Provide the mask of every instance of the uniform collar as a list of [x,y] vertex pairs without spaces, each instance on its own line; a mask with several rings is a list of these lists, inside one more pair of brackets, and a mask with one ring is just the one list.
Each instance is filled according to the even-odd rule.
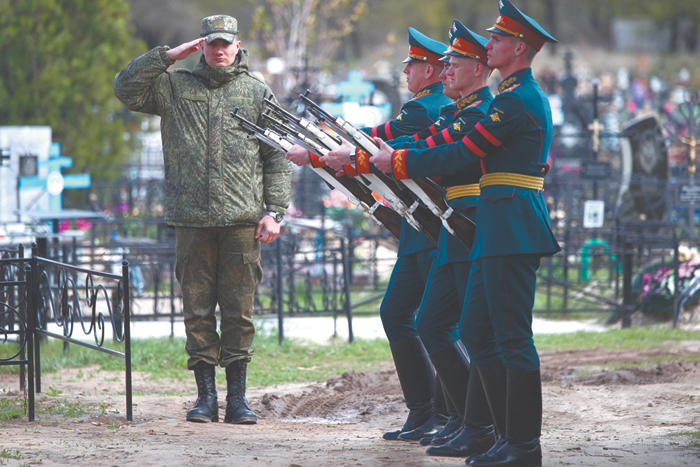
[[514,85],[522,83],[525,79],[532,78],[532,69],[528,67],[517,71],[512,74],[508,77],[502,81],[498,88],[499,92],[500,93],[509,88],[513,87]]
[[413,96],[412,100],[415,99],[438,92],[442,92],[443,88],[442,82],[436,82],[425,87],[418,92]]
[[205,60],[203,53],[197,65],[193,68],[192,72],[207,88],[214,89],[223,85],[234,79],[238,74],[248,71],[248,51],[241,48],[233,65],[226,67],[213,67],[208,65]]
[[462,97],[455,102],[458,109],[460,110],[478,101],[483,100],[486,95],[486,93],[490,93],[489,88],[486,86],[479,89],[467,96]]

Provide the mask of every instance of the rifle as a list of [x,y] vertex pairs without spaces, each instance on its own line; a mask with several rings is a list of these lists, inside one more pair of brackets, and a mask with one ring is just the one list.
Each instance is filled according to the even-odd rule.
[[[399,239],[401,232],[401,218],[397,213],[378,202],[355,181],[349,177],[336,178],[334,172],[329,168],[318,169],[310,166],[330,187],[338,189],[354,204],[366,212],[378,223],[386,227],[392,235]],[[264,129],[249,121],[238,114],[238,107],[231,115],[245,131],[254,136],[261,141],[284,152],[288,152],[292,148],[294,143],[289,141],[273,131],[268,129]]]
[[[395,204],[397,210],[400,214],[407,213],[406,217],[409,223],[412,217],[420,227],[419,231],[423,231],[436,244],[439,236],[440,226],[433,221],[431,216],[427,209],[416,201],[391,179],[383,174],[372,174],[369,178],[377,178],[378,182],[369,180],[362,174],[359,178],[371,189],[380,193],[385,192],[388,196],[396,198]],[[270,122],[277,130],[283,132],[296,143],[308,150],[324,156],[331,151],[319,142],[312,140],[265,113],[262,117]],[[327,170],[333,173],[332,169],[326,167]],[[348,177],[351,181],[355,178]]]
[[[431,180],[427,179],[415,179],[401,180],[399,181],[420,198],[434,215],[438,217],[448,232],[454,235],[463,243],[466,248],[471,249],[475,234],[475,224],[464,215],[452,209],[445,200],[445,191]],[[316,117],[332,126],[334,130],[356,144],[362,149],[375,156],[380,148],[377,142],[371,137],[340,117],[332,116],[305,95],[300,95],[301,100],[305,103],[309,112]]]
[[342,142],[336,136],[332,135],[312,122],[304,118],[295,115],[289,112],[278,105],[269,97],[264,100],[264,102],[279,120],[286,124],[291,124],[299,128],[303,133],[322,144],[329,149],[334,149],[340,146]]
[[[439,236],[440,226],[434,222],[430,213],[426,208],[416,201],[391,179],[382,174],[361,174],[358,178],[371,190],[377,193],[388,202],[391,207],[405,218],[410,225],[417,230],[423,232],[436,244]],[[313,140],[306,139],[305,144],[297,143],[311,151],[324,155],[340,146],[340,140],[308,120],[296,116],[283,109],[270,100],[265,100],[266,104],[270,107],[272,113],[286,123],[299,128],[299,132],[295,132],[294,138],[298,140],[305,140],[299,133],[303,131],[314,136]],[[310,150],[308,145],[314,146]]]

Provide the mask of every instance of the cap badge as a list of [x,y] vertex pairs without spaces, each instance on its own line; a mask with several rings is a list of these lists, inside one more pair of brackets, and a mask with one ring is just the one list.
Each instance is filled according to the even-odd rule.
[[216,29],[222,29],[225,27],[225,23],[223,19],[219,18],[216,18],[212,23],[212,27]]

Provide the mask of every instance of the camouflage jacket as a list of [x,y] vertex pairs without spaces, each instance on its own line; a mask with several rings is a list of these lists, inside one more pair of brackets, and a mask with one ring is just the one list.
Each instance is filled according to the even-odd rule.
[[167,57],[167,47],[156,47],[128,64],[114,79],[113,88],[116,96],[131,110],[161,116],[161,130],[163,146],[166,188],[166,224],[173,226],[214,227],[242,224],[257,224],[264,214],[264,209],[285,213],[289,203],[291,186],[291,166],[282,153],[247,135],[229,114],[237,107],[245,118],[262,126],[263,99],[272,94],[268,86],[248,71],[248,52],[242,48],[234,65],[227,67],[209,67],[203,57],[192,70],[181,69],[166,71],[174,62]]

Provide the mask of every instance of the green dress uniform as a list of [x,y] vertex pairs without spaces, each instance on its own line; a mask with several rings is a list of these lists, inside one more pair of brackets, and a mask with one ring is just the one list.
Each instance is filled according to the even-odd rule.
[[[471,265],[469,258],[469,250],[443,226],[438,241],[435,260],[417,318],[418,332],[429,354],[437,352],[454,343],[458,338],[458,327],[466,294],[466,283]],[[406,144],[419,148],[429,148],[455,139],[460,140],[478,122],[486,115],[493,98],[488,88],[484,87],[458,101],[461,108],[448,127],[424,140]],[[479,197],[479,186],[480,172],[477,166],[471,170],[464,170],[460,172],[444,172],[439,179],[439,183],[447,189],[447,199],[450,206],[476,222],[476,209]],[[394,146],[396,142],[391,140],[390,145]]]
[[[432,254],[436,245],[402,219],[402,224],[397,261],[392,272],[385,296],[380,307],[380,316],[388,339],[406,403],[410,411],[406,422],[400,430],[384,433],[384,439],[398,439],[400,435],[410,432],[434,432],[433,394],[442,399],[442,389],[435,384],[434,372],[426,351],[417,333],[415,322],[416,313],[421,301],[432,262]],[[451,101],[443,92],[442,83],[438,82],[425,87],[415,94],[413,98],[403,105],[397,118],[378,127],[362,129],[369,135],[390,139],[405,135],[411,135],[433,124],[439,117],[441,108]],[[439,60],[446,45],[428,37],[413,28],[409,28],[409,56],[404,62],[426,62],[438,67],[443,67]]]
[[[478,371],[470,371],[470,360],[457,333],[466,297],[468,280],[471,268],[468,249],[443,227],[438,242],[437,257],[432,269],[417,319],[417,329],[425,345],[445,391],[452,402],[454,410],[450,417],[450,423],[454,423],[453,433],[441,440],[433,440],[427,451],[429,455],[462,457],[487,450],[496,442],[493,421]],[[485,87],[455,102],[458,112],[449,126],[424,140],[408,146],[415,148],[429,148],[459,140],[485,116],[493,99],[489,89]],[[480,167],[476,162],[473,167],[460,171],[447,171],[440,174],[440,183],[447,188],[447,203],[454,209],[458,209],[472,220],[476,220],[476,209],[479,198]],[[474,58],[486,66],[486,39],[472,32],[456,19],[451,32],[450,48],[445,52],[447,56]]]
[[[394,173],[397,178],[412,178],[439,175],[453,170],[468,169],[476,164],[482,168],[481,193],[477,211],[475,242],[468,259],[473,261],[488,258],[531,255],[540,256],[554,254],[560,250],[552,232],[542,190],[544,176],[549,169],[546,160],[552,137],[551,112],[546,97],[532,76],[531,68],[518,71],[504,80],[499,87],[500,93],[494,100],[486,116],[461,141],[424,150],[396,150],[393,156]],[[504,348],[502,357],[507,367],[530,369],[539,368],[539,362],[531,338],[523,341],[504,336],[500,345]],[[481,336],[479,345],[470,353],[476,364],[485,363],[501,358],[495,337],[484,343]],[[515,306],[531,310],[535,284],[523,296],[517,298],[523,303],[514,303],[512,294],[505,309],[511,309]],[[502,288],[498,287],[492,300],[503,301]],[[520,322],[521,326],[515,333],[527,332],[528,325]]]
[[[473,261],[460,334],[479,373],[501,438],[488,452],[466,458],[468,464],[479,467],[541,466],[540,433],[541,429],[542,405],[539,359],[532,337],[532,319],[537,271],[541,257],[557,253],[560,249],[552,231],[543,193],[543,180],[550,167],[546,163],[552,137],[551,110],[546,96],[534,79],[530,68],[523,68],[505,78],[499,87],[500,94],[495,98],[487,115],[461,141],[425,150],[398,150],[392,155],[392,167],[399,178],[435,175],[449,168],[459,170],[472,167],[475,162],[482,166],[481,195],[477,210],[477,227],[474,245],[469,258]],[[490,32],[517,37],[538,51],[546,41],[556,41],[533,20],[523,14],[508,0],[499,0],[500,15]]]

